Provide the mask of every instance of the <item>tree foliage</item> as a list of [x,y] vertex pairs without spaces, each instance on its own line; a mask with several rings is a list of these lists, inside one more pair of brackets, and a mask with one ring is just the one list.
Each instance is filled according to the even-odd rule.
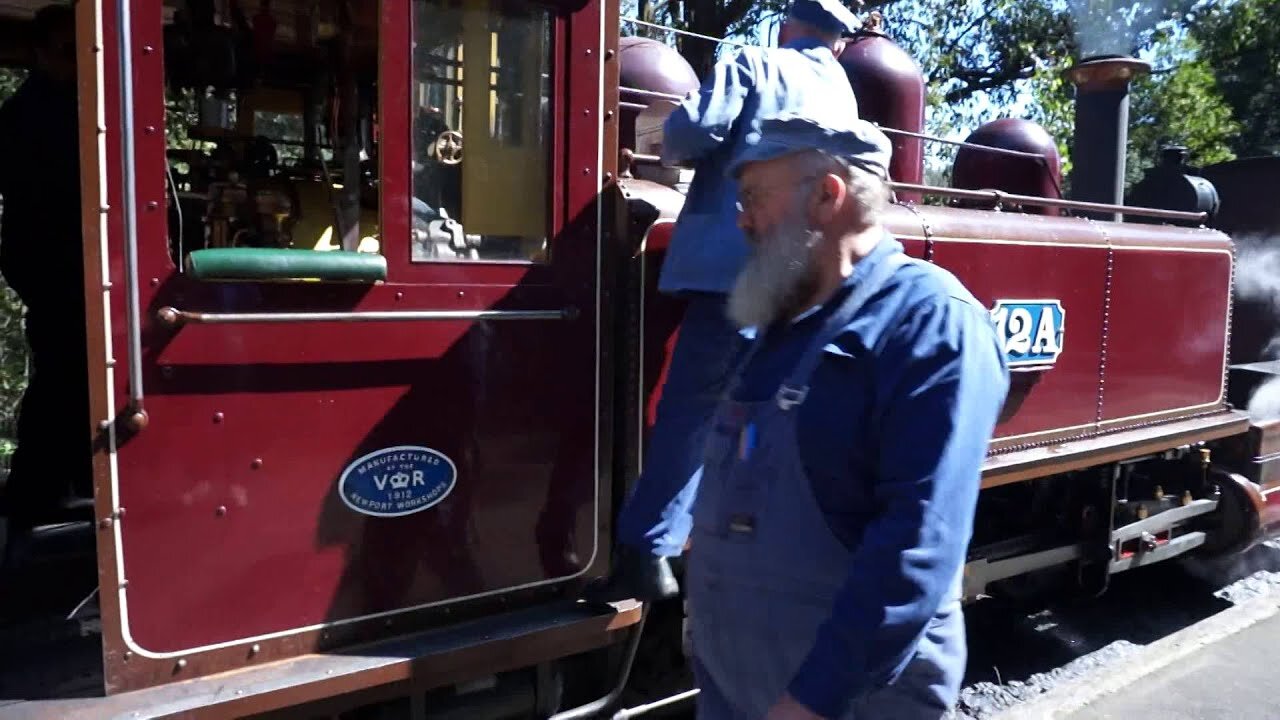
[[25,77],[25,71],[0,67],[0,104],[7,100],[17,89]]
[[[1280,3],[1275,0],[872,0],[861,5],[863,11],[878,7],[884,14],[886,32],[915,58],[925,74],[928,90],[927,130],[936,134],[962,136],[977,125],[1003,115],[1023,116],[1040,122],[1059,142],[1065,172],[1069,174],[1075,91],[1063,72],[1078,59],[1104,54],[1128,54],[1153,59],[1156,71],[1132,85],[1129,180],[1136,178],[1154,162],[1163,143],[1188,145],[1196,164],[1208,164],[1241,155],[1280,151],[1280,74]],[[790,0],[632,0],[640,17],[717,38],[746,33],[784,12]],[[717,45],[698,38],[679,38],[678,47],[702,75],[715,61]],[[930,149],[933,177],[952,153],[934,144]]]
[[[1064,3],[1051,0],[900,0],[890,6],[891,34],[920,61],[929,85],[928,130],[936,134],[960,134],[998,116],[1021,116],[1041,123],[1058,142],[1066,176],[1071,169],[1075,90],[1064,71],[1080,59],[1112,53],[1153,58],[1156,71],[1134,82],[1131,93],[1127,180],[1136,181],[1156,160],[1165,143],[1186,144],[1198,165],[1232,159],[1246,141],[1235,142],[1247,102],[1270,125],[1274,116],[1259,109],[1275,106],[1280,97],[1254,94],[1265,76],[1280,94],[1277,65],[1280,49],[1270,36],[1280,36],[1280,4],[1269,0],[1241,0],[1227,8],[1213,3],[1207,11],[1199,0],[1068,0]],[[1241,79],[1242,91],[1233,95],[1223,81],[1222,40],[1233,37],[1237,52],[1250,53],[1261,61],[1248,72],[1229,75]],[[930,156],[935,166],[953,154],[933,147]]]
[[1239,155],[1269,154],[1280,152],[1280,116],[1275,111],[1280,105],[1280,3],[1275,0],[1236,0],[1232,2],[1213,3],[1196,14],[1189,26],[1190,33],[1196,37],[1202,49],[1200,58],[1212,71],[1218,90],[1241,123],[1239,135],[1230,139],[1231,148]]
[[[1188,144],[1198,162],[1215,161],[1229,156],[1220,138],[1237,130],[1231,119],[1241,113],[1229,92],[1219,92],[1210,52],[1197,59],[1198,45],[1186,38],[1185,28],[1197,17],[1197,0],[877,0],[863,4],[862,11],[877,7],[885,16],[885,31],[914,57],[924,72],[928,91],[927,131],[941,135],[963,136],[982,123],[1006,114],[1040,121],[1059,142],[1065,173],[1069,173],[1075,91],[1063,73],[1077,59],[1102,54],[1140,54],[1180,58],[1176,67],[1137,82],[1133,88],[1131,176],[1151,166],[1163,141]],[[745,32],[784,12],[789,0],[634,0],[639,17],[717,38]],[[1280,32],[1280,4],[1271,0],[1237,0],[1237,4],[1256,6],[1251,12],[1216,10],[1205,24],[1221,34],[1251,37]],[[676,46],[703,76],[715,61],[717,47],[697,38],[680,38]],[[954,150],[930,144],[928,176],[942,180]],[[1275,79],[1274,60],[1280,53],[1274,53],[1268,70]],[[1270,19],[1268,29],[1255,28]],[[1245,24],[1252,32],[1239,32]]]
[[1216,84],[1212,68],[1200,54],[1198,43],[1191,37],[1178,41],[1171,41],[1167,57],[1178,57],[1183,59],[1167,71],[1158,71],[1135,82],[1131,97],[1129,138],[1126,179],[1131,186],[1155,163],[1161,147],[1167,144],[1185,145],[1190,151],[1193,164],[1204,165],[1236,159],[1230,141],[1240,133],[1241,126]]

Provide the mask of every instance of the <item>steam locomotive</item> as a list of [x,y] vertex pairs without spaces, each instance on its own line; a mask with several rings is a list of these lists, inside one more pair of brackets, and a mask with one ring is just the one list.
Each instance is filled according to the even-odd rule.
[[[639,467],[682,309],[678,300],[657,294],[655,281],[690,171],[656,163],[664,105],[697,88],[698,77],[674,49],[642,37],[624,37],[614,0],[487,3],[434,0],[334,0],[264,3],[253,16],[238,3],[100,0],[76,3],[90,415],[67,449],[92,455],[94,497],[80,517],[42,529],[28,562],[0,578],[0,696],[2,717],[596,717],[647,693],[682,699],[680,607],[582,603],[581,586],[608,570],[612,515]],[[991,310],[1015,377],[984,471],[977,529],[966,570],[966,599],[1044,585],[1097,595],[1115,574],[1176,557],[1239,554],[1280,527],[1279,426],[1239,410],[1275,372],[1265,353],[1278,327],[1264,298],[1236,300],[1240,237],[1265,237],[1280,219],[1252,193],[1279,168],[1264,158],[1194,170],[1175,151],[1133,191],[1143,207],[1121,204],[1127,84],[1143,65],[1131,58],[1093,58],[1071,68],[1078,101],[1071,197],[1065,197],[1055,142],[1037,125],[1011,118],[984,125],[957,149],[950,188],[922,183],[924,83],[917,65],[872,22],[841,55],[863,114],[892,134],[895,202],[886,223],[912,254],[952,269]],[[0,32],[19,38],[34,1],[0,7]]]
[[[979,127],[958,146],[948,188],[923,186],[922,142],[944,140],[923,134],[924,79],[914,61],[888,38],[875,16],[840,56],[864,117],[878,123],[894,141],[892,177],[898,198],[885,224],[915,255],[949,268],[990,308],[1013,374],[1012,388],[985,465],[978,518],[966,570],[966,599],[1039,586],[1046,580],[1067,580],[1076,593],[1101,594],[1114,574],[1189,553],[1220,555],[1241,552],[1274,532],[1280,517],[1270,466],[1275,423],[1239,411],[1276,369],[1264,356],[1276,329],[1271,296],[1244,298],[1245,310],[1234,305],[1238,245],[1230,234],[1250,233],[1257,246],[1275,229],[1276,216],[1259,217],[1261,178],[1273,177],[1278,163],[1262,157],[1201,168],[1188,167],[1185,150],[1173,146],[1133,190],[1134,205],[1123,206],[1128,88],[1132,79],[1149,68],[1135,58],[1100,57],[1083,60],[1068,71],[1077,91],[1071,198],[1064,197],[1057,144],[1042,127],[1025,120],[1005,117]],[[659,42],[623,37],[623,106],[633,109],[637,143],[653,142],[653,99],[669,102],[696,88],[696,79]],[[664,168],[651,171],[632,156],[634,178],[624,178],[631,205],[657,217],[646,227],[645,256],[660,254],[680,205]],[[628,73],[627,52],[649,60]]]

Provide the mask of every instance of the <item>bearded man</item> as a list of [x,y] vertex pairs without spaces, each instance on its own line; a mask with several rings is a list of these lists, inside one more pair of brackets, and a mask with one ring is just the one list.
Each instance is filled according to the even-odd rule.
[[738,157],[732,169],[740,185],[739,223],[753,248],[728,297],[729,313],[752,341],[716,414],[695,509],[687,583],[700,720],[812,718],[938,719],[944,716],[957,698],[967,654],[960,602],[960,586],[985,454],[1008,388],[1008,369],[987,310],[947,270],[909,258],[879,223],[888,202],[886,179],[891,144],[872,124],[852,119],[830,128],[794,115],[763,123],[761,137]]

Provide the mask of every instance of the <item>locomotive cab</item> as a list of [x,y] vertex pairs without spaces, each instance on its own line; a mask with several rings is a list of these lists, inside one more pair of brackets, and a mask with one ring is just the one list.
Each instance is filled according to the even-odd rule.
[[[70,669],[90,693],[150,708],[174,701],[249,714],[316,701],[335,712],[391,697],[420,700],[433,688],[480,716],[592,700],[613,677],[616,646],[641,618],[638,603],[593,606],[575,602],[583,582],[607,566],[615,458],[611,446],[615,375],[600,349],[613,343],[611,314],[601,310],[611,260],[605,242],[616,196],[600,190],[617,174],[612,129],[600,110],[617,36],[603,30],[615,10],[602,3],[340,0],[249,2],[113,1],[76,4],[82,206],[65,210],[84,218],[83,275],[58,281],[83,283],[89,412],[80,428],[90,468],[79,571],[44,575],[61,594],[30,608],[29,575],[0,589],[49,635],[12,657],[25,668],[0,670],[3,696],[34,701],[37,684],[62,686]],[[303,654],[325,665],[267,689],[248,677]],[[213,682],[201,696],[203,677],[247,671],[244,697],[222,697]],[[376,662],[358,667],[328,651],[357,644]],[[565,681],[565,662],[587,668]]]

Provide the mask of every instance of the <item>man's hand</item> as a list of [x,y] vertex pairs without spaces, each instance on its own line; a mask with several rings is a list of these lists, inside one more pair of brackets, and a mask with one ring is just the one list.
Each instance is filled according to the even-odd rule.
[[764,720],[825,720],[820,716],[798,702],[788,694],[784,694],[768,712]]

